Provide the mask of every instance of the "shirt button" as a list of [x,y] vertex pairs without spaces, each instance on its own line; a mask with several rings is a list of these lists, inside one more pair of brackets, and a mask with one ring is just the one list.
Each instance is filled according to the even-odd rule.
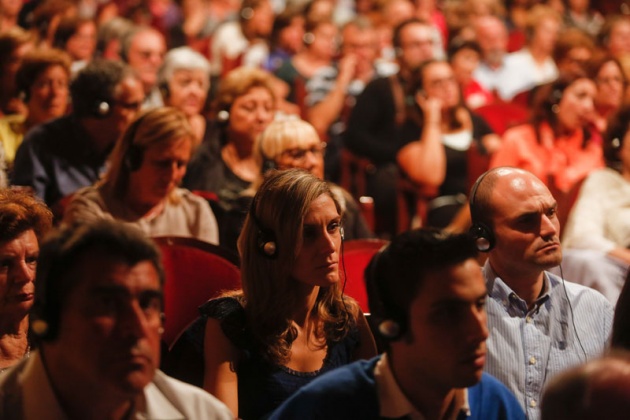
[[526,323],[531,323],[532,321],[531,317],[527,316],[526,319]]
[[532,399],[530,402],[530,407],[535,408],[537,405],[536,401]]
[[536,362],[536,361],[535,357],[531,356],[533,357],[530,357],[529,361],[530,365],[534,365]]

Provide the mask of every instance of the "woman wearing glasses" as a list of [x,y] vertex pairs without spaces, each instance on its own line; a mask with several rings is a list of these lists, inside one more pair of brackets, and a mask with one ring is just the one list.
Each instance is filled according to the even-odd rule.
[[[283,170],[293,168],[303,169],[320,179],[324,179],[324,159],[326,144],[321,141],[316,131],[312,125],[298,118],[290,118],[273,121],[257,140],[257,145],[254,149],[254,157],[261,169],[259,180],[252,185],[254,190],[262,182],[262,178],[269,169],[278,169]],[[330,188],[343,209],[343,223],[346,240],[372,237],[373,235],[360,211],[360,207],[348,191],[332,183]]]

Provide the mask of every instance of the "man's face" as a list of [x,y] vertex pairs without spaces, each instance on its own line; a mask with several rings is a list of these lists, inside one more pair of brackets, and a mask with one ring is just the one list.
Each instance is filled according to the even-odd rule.
[[496,180],[491,198],[493,227],[496,243],[489,256],[493,268],[503,277],[531,275],[539,275],[542,271],[559,265],[562,259],[559,221],[556,213],[557,203],[545,185],[532,174],[526,172],[509,170]]
[[409,331],[401,340],[392,343],[392,353],[394,361],[398,359],[402,365],[413,370],[413,375],[430,383],[441,390],[446,390],[471,386],[480,380],[485,360],[486,348],[485,341],[488,336],[485,307],[486,297],[486,286],[478,263],[473,259],[469,259],[456,265],[428,274],[409,308]]
[[129,47],[128,56],[128,63],[138,74],[147,94],[157,82],[157,74],[160,67],[162,65],[166,49],[164,38],[159,32],[152,30],[147,30],[137,34],[132,41]]
[[107,126],[114,131],[113,138],[116,139],[120,136],[135,117],[139,111],[141,107],[145,97],[142,85],[139,80],[133,77],[128,77],[122,81],[115,89],[111,113],[107,119]]
[[433,35],[429,26],[419,23],[414,23],[406,26],[400,33],[400,40],[399,63],[402,68],[411,71],[415,71],[420,67],[422,63],[434,57],[433,42]]
[[85,384],[86,388],[96,387],[108,395],[127,397],[138,394],[151,382],[160,360],[160,338],[162,297],[158,274],[154,266],[147,260],[131,266],[115,258],[95,252],[82,255],[67,275],[76,277],[76,285],[67,297],[61,312],[59,334],[56,340],[48,344],[63,360],[56,359],[65,372],[65,380],[71,380],[76,383]]

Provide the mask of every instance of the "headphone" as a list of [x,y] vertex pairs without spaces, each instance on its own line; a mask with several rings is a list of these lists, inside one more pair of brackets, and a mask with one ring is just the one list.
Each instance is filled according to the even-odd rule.
[[303,35],[302,40],[304,45],[311,45],[315,40],[315,36],[313,32],[307,32]]
[[250,217],[257,229],[256,245],[259,252],[264,258],[275,259],[278,254],[278,250],[276,236],[272,230],[264,228],[261,222],[256,215],[256,205],[258,198],[255,197],[250,207],[249,212]]
[[110,115],[112,107],[108,101],[104,100],[97,100],[93,105],[91,112],[92,116],[96,118],[101,119],[108,117]]
[[484,179],[491,171],[490,170],[481,175],[474,184],[471,190],[469,206],[470,208],[472,223],[469,232],[475,241],[475,244],[478,251],[483,252],[488,252],[492,250],[495,245],[495,238],[492,229],[486,224],[480,221],[479,222],[480,216],[477,211],[476,206],[476,197],[477,191]]
[[227,125],[228,121],[229,121],[230,115],[229,110],[225,109],[222,109],[217,113],[216,118],[217,123],[222,126]]
[[127,150],[124,155],[123,160],[125,166],[131,173],[137,170],[141,167],[143,160],[143,148],[135,144],[134,143],[138,131],[143,121],[147,114],[143,114],[140,118],[133,122],[131,127],[128,129],[130,130],[129,137],[129,145]]
[[371,317],[377,322],[377,330],[382,337],[389,341],[395,341],[401,338],[407,332],[407,316],[403,310],[393,303],[387,288],[388,279],[382,278],[378,273],[383,270],[379,266],[384,264],[383,259],[388,257],[390,244],[386,244],[374,255],[366,269],[364,274],[370,305],[370,307],[377,308],[382,315],[380,319],[375,317],[374,309]]

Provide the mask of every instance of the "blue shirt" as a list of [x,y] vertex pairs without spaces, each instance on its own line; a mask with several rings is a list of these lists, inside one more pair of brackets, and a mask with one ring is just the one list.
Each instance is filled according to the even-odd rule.
[[[380,419],[380,408],[374,371],[380,356],[367,361],[362,360],[339,368],[320,377],[301,389],[276,410],[269,419],[276,420],[287,419],[324,419],[328,420],[357,419],[365,420]],[[524,413],[512,394],[496,379],[484,373],[480,382],[468,389],[469,412],[460,411],[458,418],[486,420],[487,419],[524,419]]]
[[[34,127],[25,137],[23,142],[17,150],[11,183],[14,185],[29,186],[33,188],[37,196],[43,199],[47,205],[52,206],[64,197],[73,193],[79,189],[93,184],[99,179],[105,168],[105,163],[110,150],[100,153],[95,149],[89,135],[82,127],[77,119],[72,116],[65,116]],[[112,145],[116,139],[112,139]]]
[[505,384],[514,394],[524,409],[529,419],[540,419],[539,405],[545,383],[556,374],[570,367],[602,355],[610,336],[613,314],[612,306],[603,295],[592,289],[566,281],[548,272],[544,273],[544,293],[538,298],[534,307],[529,311],[525,301],[516,295],[494,272],[487,261],[483,270],[489,297],[487,304],[488,324],[490,335],[487,341],[488,353],[486,360],[485,370]]

